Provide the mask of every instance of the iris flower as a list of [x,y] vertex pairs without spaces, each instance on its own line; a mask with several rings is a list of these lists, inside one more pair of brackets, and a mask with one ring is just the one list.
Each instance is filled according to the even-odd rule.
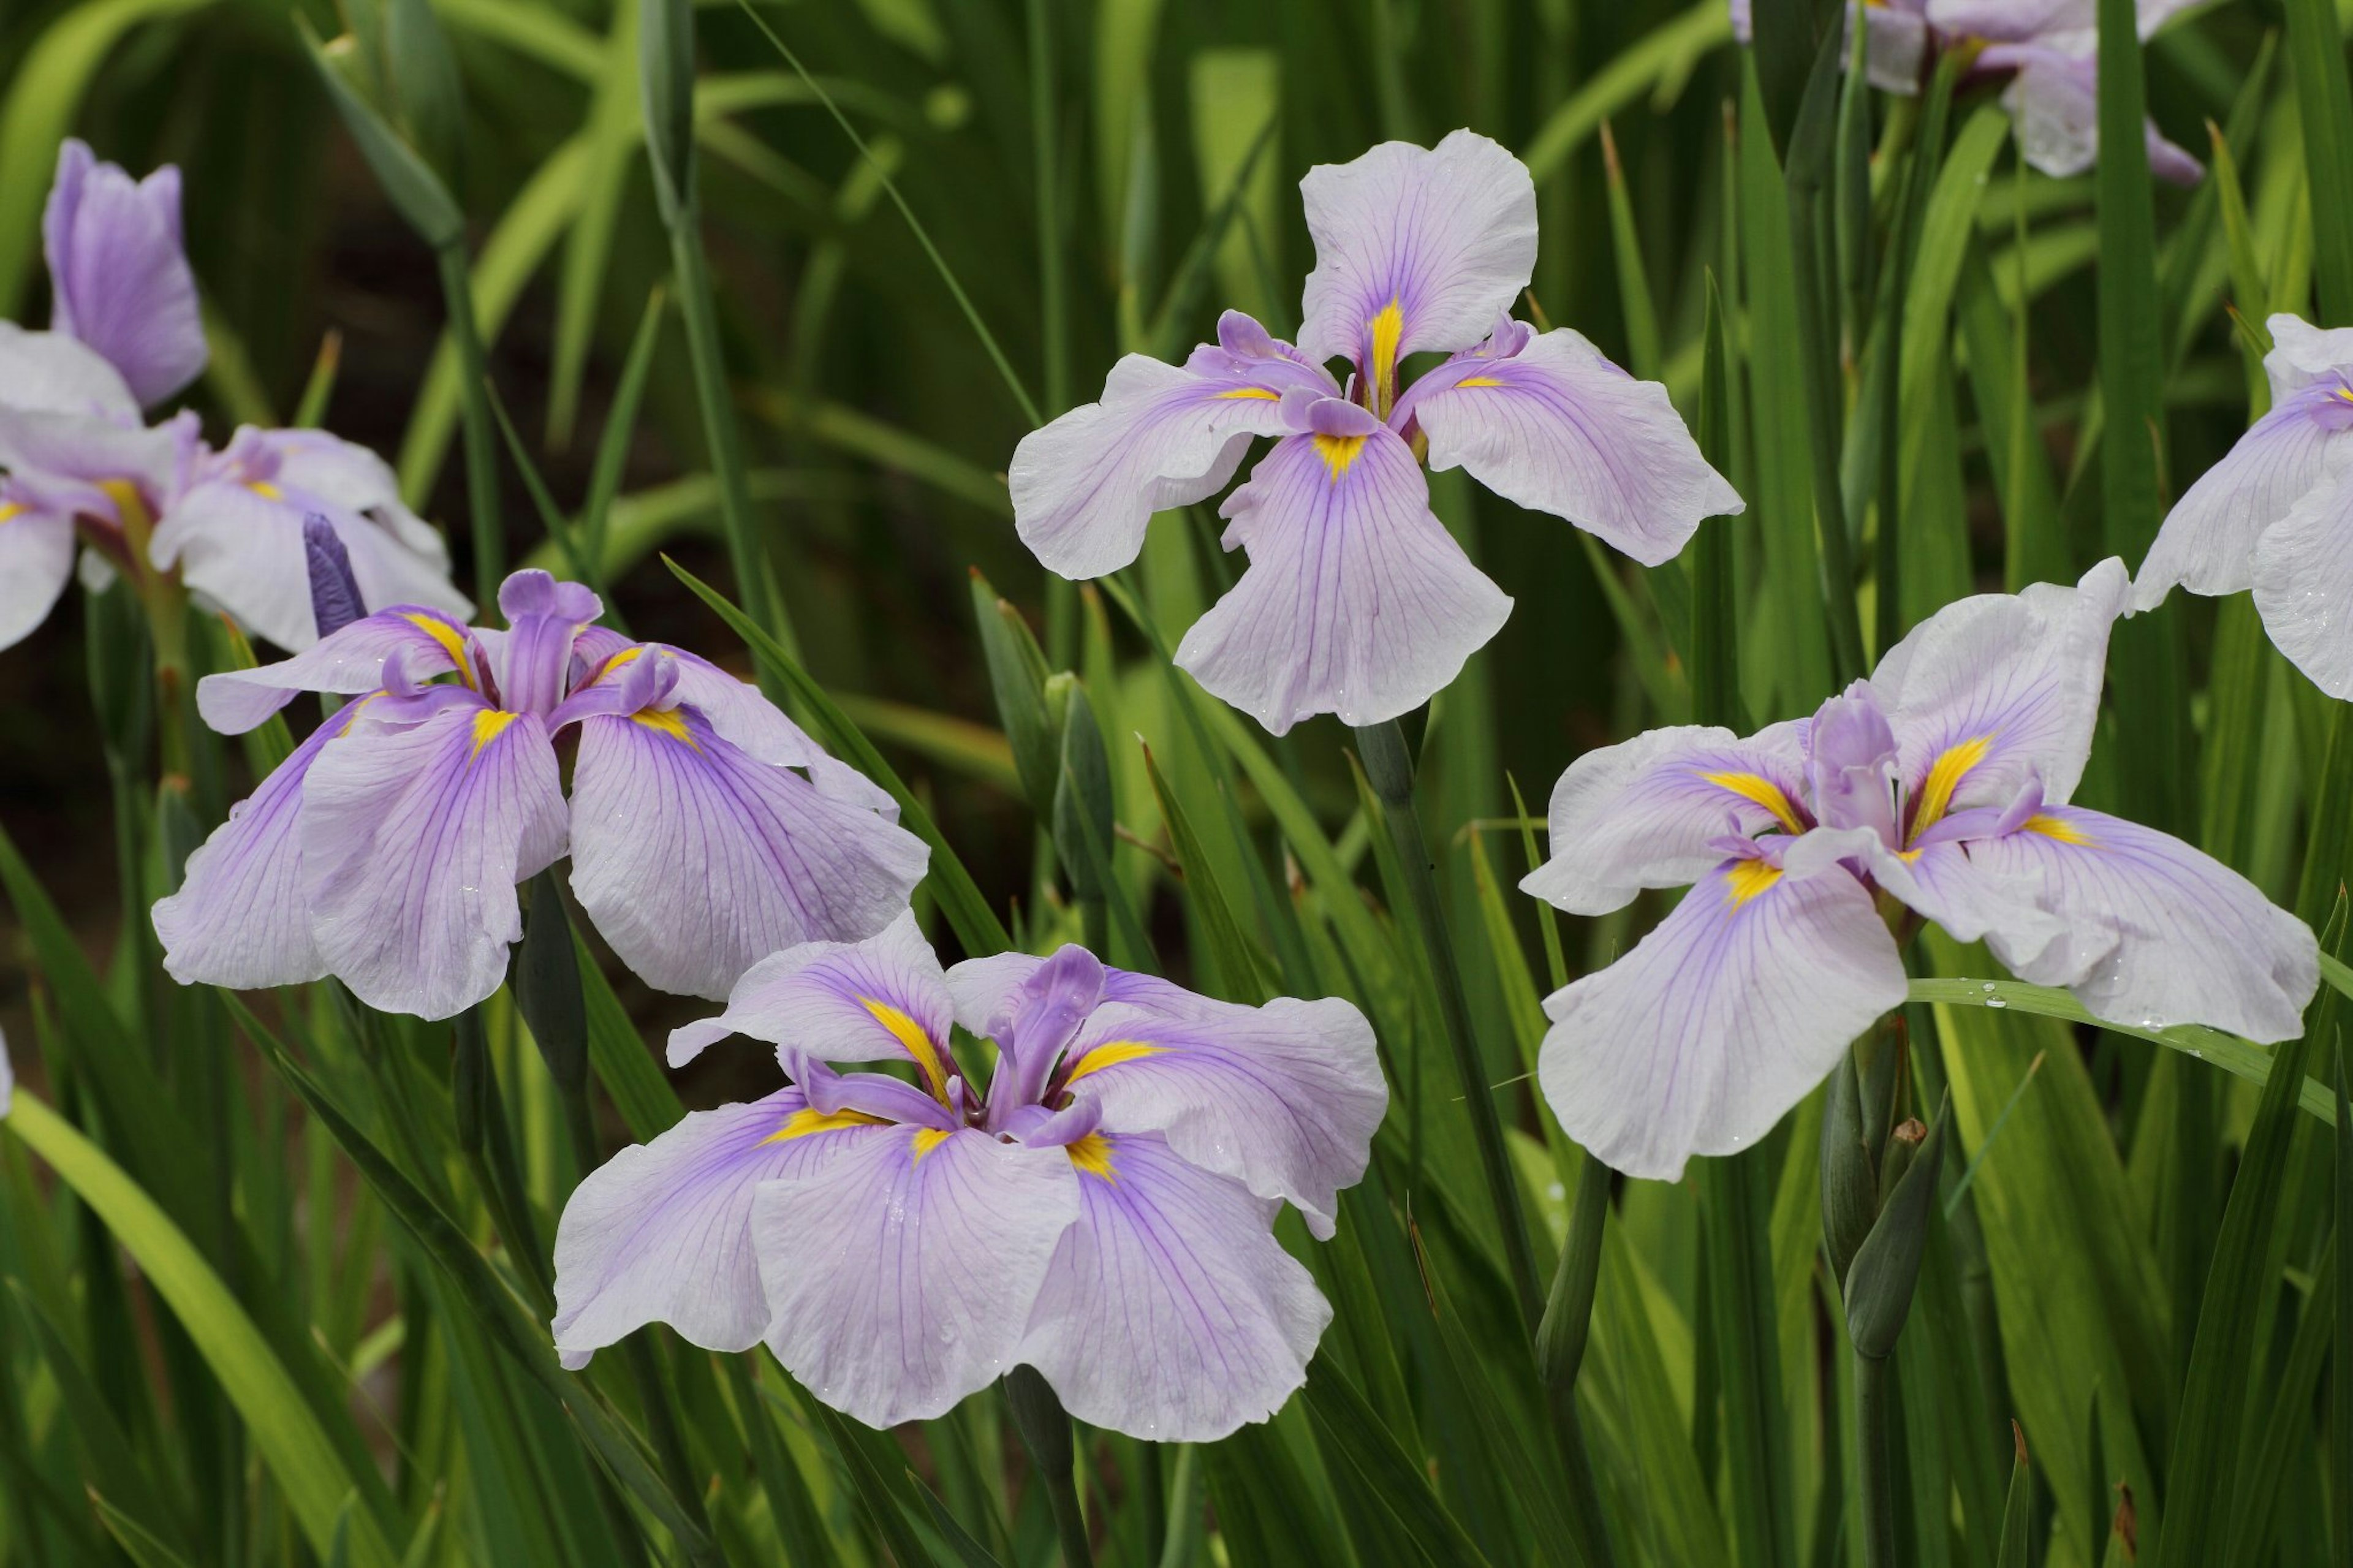
[[2071,588],[2049,584],[1955,602],[1916,627],[1875,669],[1808,720],[1777,724],[1744,740],[1715,727],[1666,728],[1582,756],[1562,776],[1549,805],[1551,858],[1521,886],[1570,912],[1593,916],[1622,907],[1645,888],[1692,887],[1680,905],[1621,959],[1552,995],[1539,1079],[1565,1130],[1610,1165],[1637,1176],[1674,1179],[1691,1153],[1722,1154],[1750,1144],[1833,1068],[1849,1042],[1907,995],[1899,944],[1925,918],[1964,942],[1980,940],[2021,979],[2066,988],[2098,1018],[2145,1027],[2196,1022],[2265,1042],[2295,1036],[2318,975],[2314,935],[2236,873],[2172,837],[2068,802],[2086,762],[2097,713],[2109,628],[2128,591],[2122,563],[2109,559]]
[[[1225,548],[1246,547],[1250,563],[1235,586],[1186,634],[1175,657],[1208,690],[1280,733],[1303,718],[1331,711],[1355,726],[1393,719],[1429,700],[1502,627],[1512,602],[1475,567],[1431,510],[1420,458],[1438,470],[1459,467],[1514,503],[1563,516],[1647,565],[1672,557],[1705,516],[1740,511],[1742,500],[1701,457],[1661,384],[1632,379],[1575,331],[1537,331],[1506,315],[1530,278],[1536,252],[1536,200],[1526,167],[1492,139],[1458,130],[1431,149],[1388,142],[1347,164],[1313,168],[1301,184],[1318,262],[1305,282],[1303,327],[1295,347],[1237,310],[1180,367],[1130,354],[1111,371],[1102,401],[1074,409],[1021,441],[1008,473],[1019,536],[1046,567],[1073,580],[1117,572],[1137,556],[1152,513],[1205,500],[1228,484],[1255,436],[1275,444],[1223,507]],[[1407,359],[1431,351],[1449,356],[1399,389]],[[1354,366],[1345,389],[1324,367],[1336,357]]]
[[[1272,1414],[1297,1387],[1331,1311],[1306,1271],[1271,1234],[1280,1202],[1292,1202],[1317,1237],[1332,1236],[1338,1192],[1360,1179],[1388,1099],[1368,1023],[1346,1001],[1280,999],[1260,1008],[1214,1002],[1066,946],[1048,960],[1011,953],[942,969],[909,915],[863,943],[814,943],[771,956],[743,977],[723,1015],[671,1035],[674,1066],[734,1032],[774,1043],[791,1084],[758,1101],[691,1114],[649,1143],[625,1151],[580,1184],[556,1237],[555,1345],[572,1367],[645,1323],[662,1321],[704,1349],[739,1352],[763,1341],[825,1403],[878,1427],[938,1415],[1019,1363],[1035,1366],[1078,1419],[1151,1440],[1210,1440]],[[952,1023],[995,1040],[995,1065],[984,1095],[952,1049]],[[894,1065],[902,1072],[834,1070],[833,1062]]]
[[[2010,76],[2001,100],[2015,122],[2021,154],[2031,166],[2056,178],[2078,175],[2091,169],[2097,156],[2096,6],[2094,0],[1869,0],[1848,10],[1850,26],[1857,14],[1864,19],[1866,73],[1872,85],[1897,94],[1915,96],[1939,52],[1958,52],[1966,61],[1965,81]],[[2193,184],[2203,174],[2196,160],[2145,121],[2145,140],[2152,174],[2177,184]],[[2137,34],[2145,41],[2188,0],[2139,0],[2137,9]],[[1752,0],[1729,0],[1735,35],[1746,44],[1752,37]]]
[[2267,322],[2274,344],[2265,360],[2273,407],[2181,497],[2168,514],[2136,579],[2136,608],[2152,608],[2178,584],[2199,595],[2223,595],[2252,588],[2267,633],[2280,652],[2332,697],[2353,698],[2353,329],[2319,330],[2291,315],[2278,313]]
[[201,605],[228,614],[249,632],[290,650],[312,643],[301,531],[306,513],[322,514],[344,542],[370,604],[416,603],[463,617],[472,605],[448,584],[448,556],[438,533],[401,505],[392,472],[375,454],[320,432],[239,430],[225,452],[208,451],[193,412],[146,426],[141,409],[175,393],[204,367],[206,350],[192,274],[181,248],[178,172],[167,166],[138,183],[76,141],[65,144],[42,226],[56,306],[50,331],[34,332],[0,321],[0,648],[22,639],[42,622],[73,575],[77,537],[86,543],[85,577],[96,587],[126,572],[136,578],[176,573]]
[[[657,989],[720,998],[759,957],[803,940],[870,936],[903,909],[928,860],[924,845],[897,826],[890,796],[821,749],[751,687],[691,654],[593,626],[603,606],[587,588],[523,570],[501,588],[506,631],[470,627],[431,606],[400,605],[350,623],[290,660],[200,681],[197,707],[210,726],[231,734],[254,728],[304,689],[359,697],[322,723],[189,859],[184,887],[153,911],[169,972],[180,981],[249,989],[336,976],[375,1008],[439,1019],[485,999],[499,986],[521,927],[515,886],[570,853],[572,891],[618,957]],[[566,803],[555,740],[576,726],[579,744]]]

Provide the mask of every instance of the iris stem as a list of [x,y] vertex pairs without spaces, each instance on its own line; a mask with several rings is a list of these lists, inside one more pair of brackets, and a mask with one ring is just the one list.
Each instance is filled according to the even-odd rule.
[[1092,1568],[1092,1548],[1075,1480],[1075,1451],[1071,1421],[1050,1385],[1034,1367],[1021,1364],[1005,1377],[1006,1391],[1014,1419],[1045,1487],[1066,1568]]
[[1549,1386],[1573,1388],[1588,1342],[1603,1236],[1609,1215],[1610,1171],[1599,1158],[1587,1151],[1582,1156],[1571,1219],[1535,1343],[1538,1370]]
[[1863,1568],[1894,1568],[1895,1558],[1892,1497],[1887,1448],[1888,1363],[1856,1352],[1852,1362],[1856,1415],[1857,1467]]
[[459,363],[467,487],[473,555],[474,594],[479,607],[492,604],[504,574],[504,542],[496,464],[498,437],[491,403],[487,353],[474,310],[470,266],[461,242],[438,247],[436,253],[449,331]]

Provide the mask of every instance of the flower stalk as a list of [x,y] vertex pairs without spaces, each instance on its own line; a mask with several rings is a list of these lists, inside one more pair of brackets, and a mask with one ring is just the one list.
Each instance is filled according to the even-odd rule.
[[1075,1450],[1071,1422],[1050,1385],[1034,1367],[1023,1365],[1013,1368],[1005,1380],[1006,1393],[1013,1417],[1047,1492],[1065,1568],[1091,1568],[1093,1557],[1075,1479]]

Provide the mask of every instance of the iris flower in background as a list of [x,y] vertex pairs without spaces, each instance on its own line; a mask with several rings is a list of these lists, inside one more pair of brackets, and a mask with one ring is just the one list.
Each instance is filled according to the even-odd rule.
[[[1940,52],[1959,52],[1966,62],[1964,83],[2010,76],[2001,101],[2015,121],[2021,154],[2031,166],[2056,178],[2081,174],[2094,166],[2097,153],[2096,5],[2094,0],[1870,0],[1848,10],[1850,26],[1858,14],[1864,18],[1866,70],[1871,84],[1892,93],[1916,95]],[[2200,164],[2147,121],[2145,138],[2152,174],[2177,184],[2195,184],[2203,174]],[[2139,0],[2137,9],[2137,35],[2145,41],[2188,0]],[[1745,44],[1752,37],[1752,0],[1729,0],[1735,35]]]
[[[900,826],[889,795],[825,752],[751,687],[693,655],[592,626],[603,606],[589,589],[527,570],[510,576],[500,593],[507,630],[471,628],[431,606],[401,605],[351,622],[295,658],[256,669],[206,677],[196,694],[206,721],[225,733],[251,730],[304,689],[360,697],[322,723],[189,859],[184,886],[153,911],[169,972],[180,981],[251,989],[336,976],[373,1007],[444,1018],[491,995],[522,932],[515,886],[570,853],[574,894],[622,962],[657,988],[719,999],[756,959],[797,942],[871,936],[903,909],[927,862],[927,847]],[[568,805],[561,784],[556,737],[579,729]]]
[[147,426],[141,409],[174,394],[203,369],[206,350],[193,279],[180,244],[178,172],[167,166],[138,183],[76,141],[64,147],[42,226],[56,305],[51,330],[34,332],[0,321],[0,648],[22,639],[43,621],[73,574],[77,537],[88,544],[84,578],[101,588],[120,571],[139,579],[176,572],[201,605],[226,613],[254,635],[292,650],[312,642],[301,533],[306,513],[323,515],[343,539],[370,604],[416,603],[463,617],[472,605],[449,584],[448,552],[438,533],[401,505],[391,471],[375,454],[320,432],[238,430],[226,452],[209,451],[192,412]]
[[[1512,602],[1474,566],[1430,510],[1421,458],[1435,470],[1459,467],[1514,503],[1563,516],[1648,565],[1674,556],[1704,517],[1742,510],[1743,501],[1701,457],[1661,384],[1633,380],[1573,330],[1537,332],[1506,314],[1531,276],[1536,251],[1536,200],[1526,167],[1490,138],[1457,130],[1433,149],[1384,142],[1348,164],[1314,167],[1301,184],[1318,261],[1306,281],[1299,344],[1279,342],[1250,317],[1230,310],[1181,367],[1131,354],[1112,369],[1102,401],[1074,409],[1021,441],[1008,474],[1019,536],[1046,567],[1073,580],[1118,572],[1137,556],[1152,513],[1205,500],[1228,484],[1255,436],[1276,443],[1223,507],[1225,548],[1246,547],[1250,563],[1235,587],[1186,634],[1175,657],[1208,690],[1280,733],[1303,718],[1329,711],[1357,726],[1396,718],[1428,700],[1502,627]],[[1450,356],[1400,390],[1400,372],[1409,355],[1434,351]],[[1356,371],[1345,390],[1324,364],[1345,357]]]
[[2290,314],[2277,314],[2266,322],[2274,345],[2264,360],[2273,405],[2173,506],[2135,580],[2135,608],[2153,608],[2178,584],[2199,595],[2223,595],[2249,589],[2274,647],[2322,689],[2341,700],[2353,695],[2353,329],[2318,330]]
[[[1214,1002],[1066,946],[1049,960],[1012,953],[942,968],[908,914],[868,942],[812,944],[773,955],[743,977],[723,1015],[671,1035],[674,1066],[734,1032],[776,1043],[790,1085],[761,1100],[691,1114],[650,1142],[621,1152],[573,1193],[557,1232],[554,1340],[568,1366],[653,1321],[711,1350],[742,1351],[763,1340],[817,1397],[877,1427],[938,1415],[1020,1363],[1035,1366],[1078,1419],[1149,1440],[1211,1440],[1272,1414],[1298,1386],[1332,1309],[1270,1229],[1282,1201],[1296,1205],[1315,1237],[1332,1236],[1338,1192],[1361,1179],[1388,1098],[1368,1023],[1348,1002],[1280,999],[1260,1008]],[[996,1060],[984,1094],[950,1047],[952,1022],[996,1041]],[[892,1064],[902,1071],[835,1072],[831,1062]]]
[[1875,669],[1815,714],[1742,739],[1721,728],[1671,727],[1585,754],[1559,780],[1549,808],[1551,858],[1521,886],[1573,914],[1598,915],[1626,905],[1643,889],[1692,886],[1677,908],[1621,959],[1551,996],[1540,1083],[1566,1131],[1613,1167],[1637,1176],[1673,1179],[1692,1153],[1722,1154],[1750,1144],[1833,1068],[1850,1041],[1907,995],[1898,938],[1926,918],[1962,942],[1981,940],[2021,979],[2067,988],[2097,1017],[2144,1027],[2196,1022],[2265,1042],[2294,1037],[2318,976],[2312,932],[2230,868],[2169,836],[2067,803],[2084,770],[2096,721],[2108,634],[2129,589],[2121,562],[2109,559],[2071,588],[2049,584],[1957,601],[1917,626]]

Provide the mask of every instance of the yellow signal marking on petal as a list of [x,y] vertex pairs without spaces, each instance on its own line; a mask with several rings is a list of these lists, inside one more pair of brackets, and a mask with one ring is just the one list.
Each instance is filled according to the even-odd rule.
[[699,750],[699,746],[681,715],[674,710],[646,709],[630,715],[632,721],[681,742],[691,749]]
[[944,1100],[946,1093],[945,1073],[937,1047],[922,1025],[904,1011],[874,998],[859,994],[856,999],[883,1028],[895,1037],[922,1070],[934,1097]]
[[1744,859],[1725,873],[1731,905],[1736,908],[1769,889],[1782,879],[1784,873],[1778,868],[1759,859]]
[[1343,477],[1356,459],[1367,437],[1316,434],[1311,437],[1314,449],[1324,461],[1331,478],[1335,482]]
[[1989,754],[1995,736],[1990,732],[1951,745],[1936,757],[1923,784],[1918,807],[1905,842],[1914,842],[1946,814],[1955,791],[1967,774]]
[[1112,1158],[1113,1140],[1099,1131],[1091,1133],[1065,1146],[1066,1151],[1074,1167],[1080,1172],[1107,1182],[1116,1183],[1116,1174]]
[[913,1141],[913,1153],[914,1161],[919,1162],[932,1152],[952,1134],[949,1131],[933,1128],[920,1128],[915,1131]]
[[1505,384],[1494,376],[1474,375],[1459,381],[1454,384],[1454,389],[1486,388],[1501,387]]
[[2334,395],[2349,403],[2353,403],[2353,391],[2341,387],[2336,390]]
[[266,480],[248,481],[247,488],[254,493],[265,500],[277,501],[284,500],[283,491],[275,483]]
[[1088,1075],[1129,1061],[1161,1054],[1168,1047],[1142,1041],[1124,1040],[1103,1043],[1091,1048],[1076,1061],[1064,1081],[1068,1084]]
[[0,523],[5,523],[15,517],[26,512],[32,509],[25,503],[17,502],[0,502]]
[[112,501],[120,510],[126,511],[135,509],[144,515],[144,502],[135,483],[123,478],[97,481],[96,487]]
[[1272,390],[1253,386],[1225,391],[1215,395],[1220,400],[1255,399],[1273,401],[1280,401],[1280,395]]
[[2029,817],[2022,826],[2022,830],[2038,834],[2065,844],[2080,846],[2093,845],[2095,841],[2075,826],[2063,818],[2045,813],[2038,813]]
[[453,662],[462,680],[470,688],[475,684],[470,660],[467,658],[464,637],[459,630],[438,618],[423,613],[406,613],[403,617],[435,640]]
[[1386,388],[1393,382],[1404,325],[1399,300],[1394,297],[1366,323],[1371,335],[1371,377],[1376,387]]
[[1743,797],[1767,809],[1792,834],[1802,834],[1804,829],[1785,793],[1773,782],[1757,773],[1728,771],[1701,773],[1703,780]]
[[862,1126],[884,1125],[881,1119],[864,1113],[848,1110],[826,1112],[805,1107],[794,1112],[776,1131],[762,1141],[763,1144],[777,1143],[814,1134],[847,1130]]
[[486,709],[476,711],[472,725],[473,745],[469,761],[477,756],[508,727],[519,718],[519,713]]

